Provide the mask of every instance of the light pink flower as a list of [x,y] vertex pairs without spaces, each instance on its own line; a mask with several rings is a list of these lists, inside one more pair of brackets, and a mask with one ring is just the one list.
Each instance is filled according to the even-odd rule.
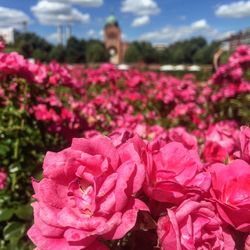
[[148,209],[143,202],[135,198],[135,194],[141,189],[145,175],[144,167],[141,163],[140,147],[144,144],[138,137],[132,139],[117,147],[115,147],[109,138],[98,135],[88,139],[74,139],[72,143],[71,147],[57,153],[48,152],[45,158],[43,167],[43,171],[44,178],[39,182],[33,181],[36,201],[33,205],[35,222],[28,234],[32,241],[40,248],[46,250],[54,250],[56,246],[60,246],[60,249],[82,249],[87,247],[93,242],[101,237],[107,240],[114,240],[122,238],[135,225],[138,211]]
[[162,147],[161,144],[154,143],[147,155],[146,178],[144,185],[144,189],[147,195],[152,199],[162,202],[167,202],[175,204],[179,204],[184,200],[190,197],[198,197],[203,193],[207,192],[210,186],[211,179],[210,174],[204,171],[197,152],[193,150],[186,149],[181,143],[171,142]]
[[167,209],[167,215],[159,219],[158,224],[157,233],[159,238],[159,242],[162,250],[207,250],[214,249],[223,250],[225,249],[230,250],[234,250],[235,244],[232,238],[222,227],[222,223],[219,217],[217,216],[216,211],[212,203],[203,201],[199,202],[189,200],[185,200],[177,209]]
[[250,163],[250,128],[246,126],[242,126],[240,130],[241,130],[240,134],[240,138],[241,154],[241,158],[249,163]]

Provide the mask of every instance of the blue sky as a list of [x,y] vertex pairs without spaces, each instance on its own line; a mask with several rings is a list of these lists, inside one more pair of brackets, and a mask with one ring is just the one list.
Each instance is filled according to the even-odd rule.
[[103,26],[108,15],[112,9],[118,20],[123,32],[124,39],[130,41],[138,39],[144,40],[148,40],[154,43],[161,43],[168,44],[178,40],[185,39],[197,35],[204,35],[208,40],[221,38],[231,33],[250,27],[250,1],[210,0],[131,0],[20,0],[0,0],[0,26],[4,27],[13,26],[18,26],[24,20],[28,21],[28,30],[35,32],[54,43],[55,39],[56,24],[61,23],[73,23],[73,35],[82,38],[97,38],[101,39]]

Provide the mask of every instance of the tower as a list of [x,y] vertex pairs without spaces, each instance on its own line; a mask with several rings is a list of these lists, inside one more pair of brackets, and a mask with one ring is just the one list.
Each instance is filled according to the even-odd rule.
[[57,28],[57,40],[58,44],[62,45],[63,43],[63,26],[62,25],[58,25]]
[[111,14],[106,20],[104,28],[104,40],[105,46],[108,51],[110,58],[110,62],[116,64],[118,64],[122,62],[123,58],[123,44],[121,38],[121,30],[119,26],[118,22],[114,14]]
[[71,38],[72,34],[72,25],[70,24],[69,23],[66,27],[66,42]]

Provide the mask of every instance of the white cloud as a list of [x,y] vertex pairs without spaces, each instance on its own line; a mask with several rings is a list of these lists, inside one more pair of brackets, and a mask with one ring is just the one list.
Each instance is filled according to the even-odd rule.
[[90,36],[91,37],[96,35],[98,33],[94,30],[92,29],[87,32],[87,36]]
[[58,42],[58,34],[56,33],[52,33],[45,37],[45,38],[47,41],[54,44]]
[[93,29],[91,29],[86,32],[86,36],[89,38],[98,39],[102,39],[104,34],[103,30],[98,31]]
[[100,35],[101,34],[97,31],[93,29],[89,29],[91,30],[88,30],[86,34],[88,38],[93,38],[97,39]]
[[122,12],[127,13],[131,13],[137,15],[155,15],[159,13],[160,12],[160,8],[159,8],[157,3],[153,0],[125,0],[122,2],[121,11]]
[[235,31],[228,31],[226,32],[221,32],[223,33],[219,32],[221,33],[218,32],[218,34],[216,38],[218,40],[223,40],[227,38],[236,33]]
[[237,1],[239,2],[235,2],[228,4],[221,5],[216,9],[215,14],[220,17],[225,17],[240,18],[250,16],[250,1]]
[[87,7],[99,7],[103,5],[103,0],[50,0],[50,2],[58,2],[70,4],[75,5],[79,5]]
[[29,23],[30,19],[25,13],[21,11],[16,9],[12,9],[3,7],[0,7],[0,27],[14,27],[18,28],[23,24],[21,23],[25,22]]
[[206,20],[204,19],[200,19],[202,20],[199,20],[191,24],[191,27],[195,29],[205,29],[209,28],[209,25],[208,25]]
[[127,40],[128,38],[126,34],[124,33],[122,33],[121,36],[122,40]]
[[131,25],[133,26],[131,27],[137,27],[145,25],[149,23],[150,21],[150,17],[145,15],[146,16],[140,16],[134,19]]
[[152,31],[154,32],[149,32],[142,35],[141,35],[139,39],[142,40],[150,41],[155,43],[159,43],[163,42],[167,44],[170,44],[179,40],[187,39],[194,36],[203,36],[211,40],[212,39],[218,39],[222,34],[217,29],[210,27],[206,21],[206,20],[202,19],[195,22],[189,25],[177,26],[167,26],[158,30]]
[[102,30],[99,31],[99,36],[102,37],[104,36],[104,31]]
[[60,2],[52,2],[47,0],[43,0],[39,2],[38,1],[37,5],[31,7],[31,9],[35,16],[36,16],[40,23],[47,25],[54,25],[72,23],[80,22],[85,23],[89,21],[90,20],[90,16],[91,15],[82,13],[78,10],[74,8],[69,4]]

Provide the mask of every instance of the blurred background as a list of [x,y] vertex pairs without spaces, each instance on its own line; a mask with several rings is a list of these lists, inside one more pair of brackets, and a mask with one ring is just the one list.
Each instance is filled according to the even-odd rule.
[[[215,53],[220,46],[226,51],[222,57],[222,61],[226,60],[230,51],[234,50],[239,44],[250,44],[249,18],[250,14],[249,1],[236,1],[214,0],[204,2],[198,1],[168,0],[164,1],[156,0],[123,0],[119,1],[111,0],[107,1],[101,0],[36,0],[14,1],[0,0],[0,36],[7,42],[7,51],[17,51],[26,57],[45,62],[56,60],[62,63],[81,64],[94,64],[104,62],[111,62],[117,64],[135,64],[139,66],[151,65],[153,69],[160,69],[160,65],[211,65]],[[162,70],[171,71],[189,70],[185,67],[163,67]]]

